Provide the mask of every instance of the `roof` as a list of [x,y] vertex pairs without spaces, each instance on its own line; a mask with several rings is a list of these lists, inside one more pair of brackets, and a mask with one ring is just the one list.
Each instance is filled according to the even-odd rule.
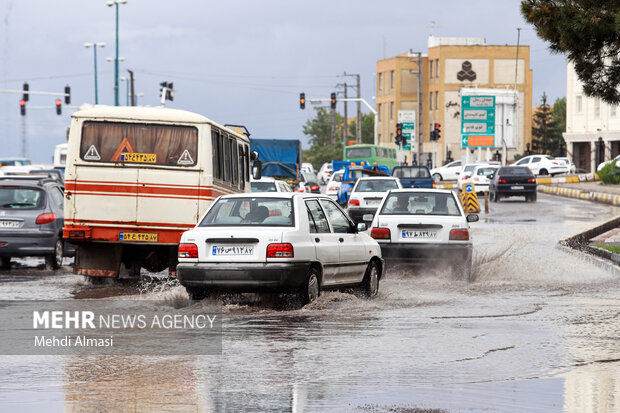
[[427,192],[436,193],[452,193],[454,192],[450,189],[420,188],[407,188],[403,189],[397,189],[391,190],[388,192],[393,193],[403,193],[420,192],[424,192],[429,193]]
[[359,177],[358,181],[369,180],[396,180],[399,178],[392,176],[364,176],[360,178]]
[[72,118],[108,118],[134,120],[175,122],[182,123],[216,123],[201,115],[184,110],[156,107],[128,106],[118,106],[96,105],[79,111],[72,114]]
[[327,195],[323,194],[317,194],[294,192],[254,192],[250,193],[243,193],[231,194],[222,196],[222,198],[228,198],[226,199],[235,198],[276,198],[291,199],[296,196],[304,198],[321,198],[330,199]]

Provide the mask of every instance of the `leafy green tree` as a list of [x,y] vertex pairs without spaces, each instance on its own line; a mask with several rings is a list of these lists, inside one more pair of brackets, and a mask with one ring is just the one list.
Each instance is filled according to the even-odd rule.
[[[374,144],[374,114],[371,113],[367,114],[362,114],[361,120],[362,120],[361,130],[362,134],[362,143],[367,144]],[[350,139],[355,137],[356,129],[356,125],[353,121],[349,126],[349,133]]]
[[553,122],[552,139],[553,144],[551,150],[551,155],[556,156],[564,156],[566,153],[566,144],[562,135],[566,130],[566,97],[556,99],[553,106],[551,114]]
[[340,141],[333,145],[318,145],[316,144],[312,145],[310,149],[304,150],[302,154],[304,162],[308,162],[312,164],[317,171],[324,163],[333,161],[334,160],[342,160],[343,154],[343,147]]
[[521,4],[521,13],[526,20],[536,28],[538,36],[550,43],[550,48],[553,52],[566,54],[569,60],[574,63],[575,71],[583,86],[584,93],[589,96],[599,98],[610,104],[620,104],[620,24],[620,2],[616,0],[523,0]]
[[532,134],[532,148],[535,153],[549,154],[553,146],[553,139],[554,125],[551,106],[547,102],[547,97],[544,91],[541,100],[541,104],[536,109],[533,117]]
[[316,110],[316,114],[314,118],[307,120],[302,129],[303,133],[308,136],[311,144],[320,146],[331,145],[342,138],[342,134],[338,134],[339,127],[343,124],[343,119],[341,115],[336,112],[335,117],[335,122],[336,126],[335,135],[332,135],[332,117],[331,110],[321,107]]

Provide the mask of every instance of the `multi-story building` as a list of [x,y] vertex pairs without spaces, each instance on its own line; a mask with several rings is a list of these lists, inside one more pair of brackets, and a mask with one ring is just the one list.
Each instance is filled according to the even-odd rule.
[[[582,85],[575,72],[573,64],[569,62],[567,66],[566,124],[566,131],[563,136],[567,144],[567,151],[577,167],[594,173],[599,163],[611,159],[620,154],[620,107],[616,105],[609,105],[596,98],[586,97],[583,92]],[[603,145],[596,144],[601,141]]]
[[[441,38],[430,36],[428,42],[428,50],[422,61],[422,144],[423,160],[430,154],[432,146],[429,140],[429,135],[434,123],[440,123],[442,132],[440,140],[436,142],[436,164],[441,165],[449,158],[455,159],[466,158],[468,150],[461,147],[460,89],[464,88],[505,89],[517,89],[518,97],[515,144],[508,148],[507,159],[511,161],[516,153],[523,153],[526,143],[531,143],[532,77],[529,58],[529,46],[519,46],[517,56],[517,46],[499,45],[485,45],[485,38]],[[416,59],[403,54],[377,62],[377,75],[376,108],[378,112],[378,144],[393,145],[397,110],[417,110],[417,77],[414,73],[417,69]],[[476,156],[483,159],[491,157],[496,150],[501,151],[501,143],[496,138],[495,147],[483,152],[469,149]]]

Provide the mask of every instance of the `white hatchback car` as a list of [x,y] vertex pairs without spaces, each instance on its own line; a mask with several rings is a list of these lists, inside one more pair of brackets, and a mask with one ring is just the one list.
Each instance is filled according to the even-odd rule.
[[203,216],[197,226],[183,234],[179,248],[177,272],[179,281],[187,290],[191,299],[203,299],[212,290],[219,289],[254,292],[263,290],[296,292],[305,304],[317,298],[322,289],[333,289],[355,286],[362,286],[367,296],[372,297],[377,294],[384,266],[379,245],[365,231],[365,224],[355,225],[334,201],[323,195],[295,193],[274,193],[270,194],[238,194],[223,196],[217,199]]
[[470,237],[469,223],[478,221],[478,215],[466,215],[455,195],[452,191],[436,189],[405,189],[390,191],[384,199],[371,224],[371,236],[380,243],[383,257],[387,262],[400,262],[414,264],[449,264],[455,275],[470,280],[472,271],[472,253],[473,245]]
[[477,166],[482,165],[486,165],[486,163],[481,162],[472,163],[466,164],[462,167],[457,180],[457,187],[456,185],[457,190],[461,191],[463,184],[470,183],[473,171]]
[[318,173],[318,177],[321,184],[324,185],[328,182],[331,176],[333,169],[332,163],[324,163],[321,167]]
[[474,187],[477,193],[485,192],[489,192],[490,176],[495,174],[500,167],[499,165],[477,165],[474,169],[468,181],[469,182],[474,184]]
[[526,166],[536,175],[550,175],[552,176],[569,172],[569,166],[562,161],[558,161],[548,155],[531,155],[522,158],[513,165],[518,166]]
[[446,180],[456,180],[460,172],[462,165],[462,160],[457,160],[440,167],[435,168],[430,171],[433,178],[435,182],[438,182]]
[[[350,194],[347,211],[354,223],[364,222],[364,216],[371,214],[374,216],[381,202],[388,191],[396,189],[402,189],[402,186],[398,178],[390,177],[362,177],[357,181]],[[365,221],[369,226],[371,220]]]
[[337,200],[338,194],[342,181],[344,173],[344,170],[338,170],[332,174],[330,179],[327,184],[325,192],[326,196],[327,195],[334,200]]
[[293,192],[293,191],[289,184],[284,181],[280,180],[270,177],[263,177],[258,180],[251,178],[251,191],[254,192]]

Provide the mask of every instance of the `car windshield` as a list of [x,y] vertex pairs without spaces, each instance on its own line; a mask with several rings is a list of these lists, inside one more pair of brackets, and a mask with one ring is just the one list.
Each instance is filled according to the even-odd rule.
[[274,182],[252,182],[251,185],[251,191],[254,192],[277,192],[276,186]]
[[0,209],[41,209],[44,205],[44,192],[39,189],[23,187],[0,186]]
[[371,148],[367,147],[368,148],[350,148],[346,150],[346,158],[348,159],[369,158],[373,155],[372,154]]
[[393,171],[392,175],[398,178],[430,178],[430,174],[427,168],[423,167],[395,167]]
[[398,185],[395,180],[383,179],[373,179],[369,180],[359,180],[354,192],[386,192],[393,189],[398,189]]
[[293,207],[291,199],[284,198],[250,197],[234,198],[224,198],[217,201],[205,216],[199,225],[200,227],[221,226],[283,226],[294,226]]
[[465,166],[464,171],[465,172],[471,172],[475,169],[477,165],[473,164],[474,165],[469,165]]
[[525,167],[504,167],[499,169],[498,174],[499,175],[532,175],[532,173],[529,168]]
[[389,194],[381,210],[380,215],[436,215],[459,216],[461,213],[454,197],[451,193],[429,192],[400,192]]
[[334,182],[342,182],[343,175],[342,171],[341,173],[337,173],[333,175],[333,178],[332,178]]
[[493,174],[497,169],[498,168],[492,168],[488,167],[490,168],[480,168],[476,171],[476,175],[480,176],[484,176],[487,177]]
[[318,178],[317,177],[314,173],[310,172],[303,172],[302,175],[303,181],[307,183],[316,183],[318,182]]

